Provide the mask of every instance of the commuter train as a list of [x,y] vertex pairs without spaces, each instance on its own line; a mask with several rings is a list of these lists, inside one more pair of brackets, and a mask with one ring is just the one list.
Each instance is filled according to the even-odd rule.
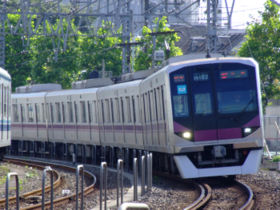
[[0,67],[0,159],[5,153],[5,151],[8,146],[10,146],[11,142],[11,111],[10,107],[11,101],[11,78],[8,72]]
[[[109,83],[99,82],[97,78],[77,83],[76,89],[60,90],[59,85],[35,85],[19,89],[18,93],[12,95],[12,142],[11,153],[27,153],[35,155],[43,155],[51,157],[71,159],[74,153],[77,160],[96,163],[105,160],[113,166],[118,158],[124,158],[128,168],[131,164],[132,157],[139,157],[148,151],[153,153],[153,169],[179,174],[183,179],[201,177],[257,173],[263,150],[263,121],[258,64],[253,59],[231,57],[227,58],[211,58],[171,62],[158,71],[149,70],[122,76],[131,81]],[[90,87],[89,81],[93,82],[96,87]],[[152,71],[150,75],[142,76]]]

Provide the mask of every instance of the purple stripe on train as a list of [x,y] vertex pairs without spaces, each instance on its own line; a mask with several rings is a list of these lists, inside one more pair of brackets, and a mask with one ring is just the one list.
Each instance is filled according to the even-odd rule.
[[[218,140],[227,139],[242,138],[242,129],[243,128],[248,127],[256,127],[260,126],[260,118],[261,117],[257,116],[255,117],[247,123],[243,125],[242,128],[232,128],[217,129],[205,130],[198,130],[194,131],[194,137],[195,141],[199,141]],[[190,129],[185,127],[178,123],[174,121],[174,132],[182,132],[189,131]]]

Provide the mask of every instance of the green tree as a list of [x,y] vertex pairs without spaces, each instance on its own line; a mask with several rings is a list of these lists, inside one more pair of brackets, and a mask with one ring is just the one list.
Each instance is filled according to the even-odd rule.
[[255,21],[247,27],[247,35],[245,36],[246,40],[242,45],[238,53],[239,56],[248,57],[252,57],[259,63],[260,71],[261,82],[263,90],[263,98],[264,104],[266,107],[268,99],[276,98],[280,98],[280,37],[280,14],[279,6],[275,5],[270,1],[265,2],[265,9],[262,13],[262,22]]
[[[71,83],[77,79],[80,72],[80,55],[81,57],[80,47],[82,40],[80,36],[74,36],[68,37],[66,50],[64,47],[64,42],[62,37],[35,36],[31,40],[30,46],[32,54],[32,66],[31,70],[30,77],[33,83],[59,83],[65,88],[71,87]],[[65,34],[67,29],[67,24],[66,20],[63,20],[63,28],[60,29],[59,34]],[[60,19],[56,19],[58,20],[54,26],[54,31],[58,26]],[[47,29],[50,33],[51,24],[47,24]],[[75,26],[72,20],[72,28],[76,27]]]
[[[166,34],[156,35],[156,43],[155,50],[160,50],[158,49],[164,50],[165,54],[165,59],[167,59],[174,56],[179,56],[183,54],[181,49],[174,44],[179,41],[180,37],[175,33],[167,33],[174,31],[167,26],[167,18],[165,17],[160,18],[162,19],[157,18],[154,20],[154,24],[158,27],[151,29],[146,26],[145,25],[142,29],[142,37],[138,38],[137,41],[145,43],[142,45],[144,46],[137,47],[136,50],[136,55],[134,69],[137,70],[142,70],[149,69],[152,65],[153,42],[153,38],[151,34],[153,32],[167,32]],[[165,44],[166,43],[168,43],[170,49],[166,49]],[[155,64],[159,64],[162,62],[158,62]]]
[[81,53],[82,51],[81,60],[81,68],[87,70],[87,74],[94,70],[99,71],[102,69],[102,60],[104,60],[105,67],[107,71],[112,71],[114,76],[120,75],[122,66],[121,50],[118,46],[121,42],[120,36],[113,36],[110,32],[112,27],[110,22],[103,22],[102,27],[97,31],[97,36],[93,37],[84,37],[81,46]]
[[[19,86],[26,85],[26,80],[30,74],[31,70],[31,61],[30,48],[26,45],[23,44],[27,42],[26,37],[18,35],[14,35],[10,34],[7,33],[5,37],[5,69],[11,74],[12,78],[12,84],[13,90],[14,88]],[[10,23],[14,25],[15,26],[20,17],[19,15],[11,14],[9,14],[7,18],[9,19]],[[5,29],[8,33],[10,29],[9,29],[6,24],[6,28]]]

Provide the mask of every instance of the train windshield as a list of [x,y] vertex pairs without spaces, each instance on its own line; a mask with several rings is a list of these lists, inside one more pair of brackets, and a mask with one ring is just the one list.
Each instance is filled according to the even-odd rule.
[[252,90],[238,90],[236,91],[229,91],[219,92],[217,93],[218,105],[218,112],[221,114],[238,113],[242,112],[241,113],[249,111],[253,111],[257,110],[257,106],[256,91]]

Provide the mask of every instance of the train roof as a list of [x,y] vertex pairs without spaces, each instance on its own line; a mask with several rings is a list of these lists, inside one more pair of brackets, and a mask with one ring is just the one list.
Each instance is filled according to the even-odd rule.
[[11,77],[9,73],[4,69],[0,67],[0,78],[2,78],[6,80],[11,81]]
[[35,92],[31,93],[14,93],[12,94],[12,98],[28,98],[26,97],[30,98],[43,97],[48,93],[46,92]]
[[86,88],[84,89],[69,89],[56,91],[50,92],[46,95],[49,96],[59,96],[72,95],[76,95],[88,93],[96,93],[98,89],[99,88]]

